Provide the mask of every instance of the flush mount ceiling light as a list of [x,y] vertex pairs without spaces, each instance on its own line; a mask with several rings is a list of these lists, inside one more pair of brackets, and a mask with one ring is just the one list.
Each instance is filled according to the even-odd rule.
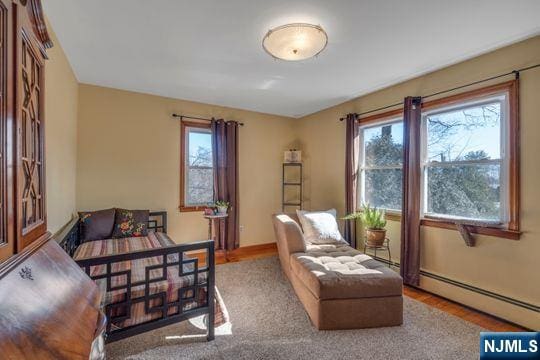
[[291,61],[295,61],[307,59],[317,55],[324,50],[328,41],[328,36],[321,26],[304,23],[293,23],[277,27],[268,31],[264,38],[262,43],[263,47],[272,57],[283,60]]

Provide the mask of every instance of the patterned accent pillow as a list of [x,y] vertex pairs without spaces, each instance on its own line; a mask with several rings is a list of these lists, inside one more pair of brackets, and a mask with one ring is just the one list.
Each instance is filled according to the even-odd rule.
[[303,230],[306,243],[311,244],[335,244],[346,243],[341,234],[336,219],[337,212],[334,208],[326,211],[316,211],[310,212],[302,210],[296,210],[300,222]]
[[78,213],[79,215],[81,227],[81,234],[80,236],[81,242],[96,240],[110,239],[112,234],[115,218],[115,208],[89,212],[87,211]]
[[112,235],[113,238],[138,237],[147,236],[148,233],[147,228],[149,217],[149,210],[129,210],[116,208],[114,227]]

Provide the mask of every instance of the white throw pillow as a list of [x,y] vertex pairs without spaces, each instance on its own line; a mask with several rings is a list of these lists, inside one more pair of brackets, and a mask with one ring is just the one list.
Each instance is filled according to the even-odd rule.
[[336,215],[337,213],[335,209],[331,209],[326,211],[314,211],[310,212],[302,210],[297,210],[296,212],[303,229],[305,241],[311,244],[331,244],[344,243],[345,241],[340,233],[336,219]]

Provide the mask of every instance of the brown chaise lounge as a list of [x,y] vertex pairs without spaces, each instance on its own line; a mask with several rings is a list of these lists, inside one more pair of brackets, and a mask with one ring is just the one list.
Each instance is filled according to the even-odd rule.
[[345,244],[333,245],[315,245],[305,244],[302,230],[295,215],[287,214],[273,215],[274,228],[276,235],[280,262],[284,272],[289,279],[296,293],[316,328],[320,330],[348,329],[402,325],[403,320],[402,280],[399,275],[381,263]]

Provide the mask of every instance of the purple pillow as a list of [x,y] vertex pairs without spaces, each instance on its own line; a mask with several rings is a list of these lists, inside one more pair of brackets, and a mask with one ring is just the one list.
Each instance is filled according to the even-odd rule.
[[147,236],[148,232],[147,226],[149,219],[149,210],[134,210],[120,209],[116,209],[114,225],[112,236],[114,238],[137,237]]
[[80,238],[81,242],[85,242],[95,240],[110,239],[112,235],[115,218],[115,208],[105,210],[93,211],[79,212],[79,216],[81,225],[81,231]]

